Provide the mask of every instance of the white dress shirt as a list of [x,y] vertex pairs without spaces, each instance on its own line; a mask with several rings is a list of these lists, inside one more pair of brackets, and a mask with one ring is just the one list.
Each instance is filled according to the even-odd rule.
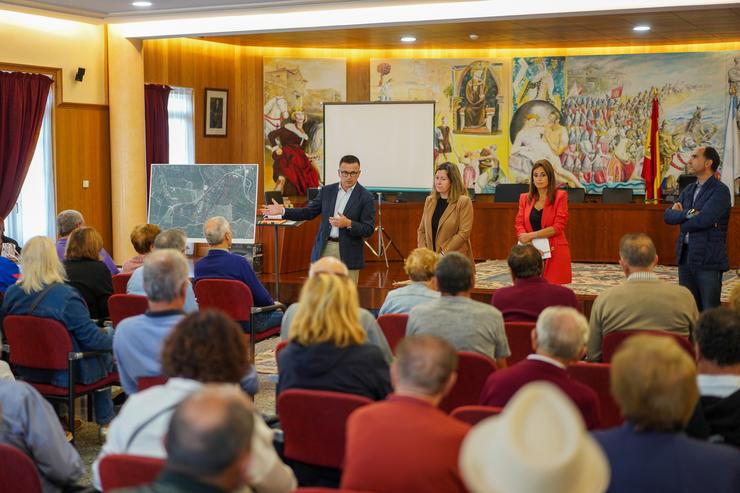
[[[345,191],[340,184],[338,187],[337,199],[336,197],[334,212],[333,216],[337,217],[339,213],[344,213],[345,208],[355,187],[354,185],[346,191]],[[332,226],[329,237],[334,238],[339,238],[339,228],[335,226]]]

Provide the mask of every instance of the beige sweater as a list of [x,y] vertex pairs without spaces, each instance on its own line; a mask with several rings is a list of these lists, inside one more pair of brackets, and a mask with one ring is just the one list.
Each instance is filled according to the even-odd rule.
[[683,335],[690,335],[699,315],[694,298],[687,288],[659,280],[627,280],[622,285],[611,288],[599,295],[594,302],[590,317],[590,333],[587,356],[590,361],[600,361],[603,336],[611,332],[626,330],[664,330]]

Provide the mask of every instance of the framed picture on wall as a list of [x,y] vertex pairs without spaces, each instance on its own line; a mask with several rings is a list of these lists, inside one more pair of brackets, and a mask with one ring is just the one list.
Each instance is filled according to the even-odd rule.
[[206,88],[205,91],[204,136],[212,136],[225,137],[227,134],[227,116],[228,90],[224,89],[218,89]]

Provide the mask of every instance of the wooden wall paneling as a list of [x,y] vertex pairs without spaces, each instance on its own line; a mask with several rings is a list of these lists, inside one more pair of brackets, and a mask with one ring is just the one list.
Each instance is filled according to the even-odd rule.
[[353,102],[362,101],[369,101],[370,97],[370,58],[366,56],[353,56],[347,58],[347,101]]

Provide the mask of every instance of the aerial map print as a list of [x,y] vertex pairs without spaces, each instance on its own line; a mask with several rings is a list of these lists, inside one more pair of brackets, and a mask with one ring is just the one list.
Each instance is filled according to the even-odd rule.
[[216,216],[223,216],[230,222],[235,242],[253,242],[255,237],[255,226],[258,174],[258,165],[254,164],[230,165],[198,164],[186,165],[157,164],[152,166],[148,218],[148,222],[159,225],[161,229],[176,228],[182,229],[191,241],[205,241],[203,233],[203,224],[209,218]]

